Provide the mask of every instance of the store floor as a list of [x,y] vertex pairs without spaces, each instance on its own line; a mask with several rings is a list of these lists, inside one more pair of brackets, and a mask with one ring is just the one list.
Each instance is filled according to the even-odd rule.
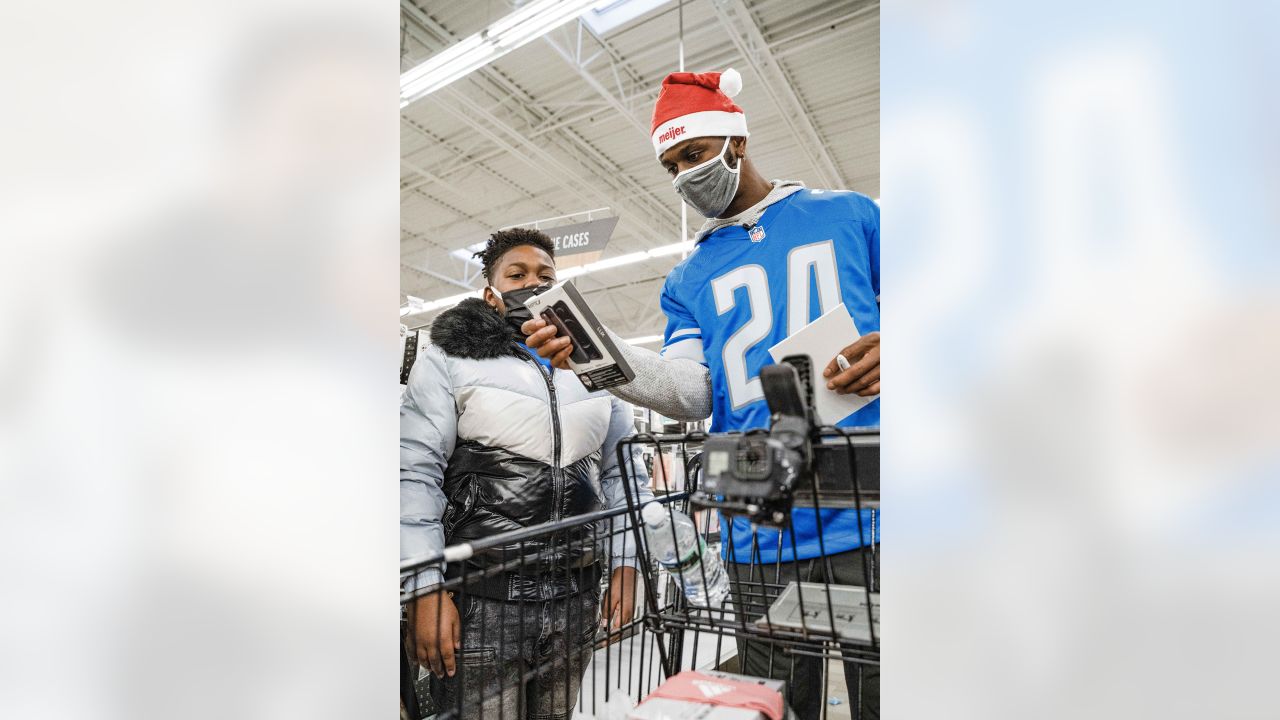
[[[828,662],[827,677],[827,694],[828,702],[826,720],[851,720],[851,701],[844,677],[844,663],[837,660]],[[832,699],[839,699],[839,704],[831,704]]]

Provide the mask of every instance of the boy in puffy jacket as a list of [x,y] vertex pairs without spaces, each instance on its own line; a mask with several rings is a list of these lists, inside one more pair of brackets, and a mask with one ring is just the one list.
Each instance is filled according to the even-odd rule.
[[[417,557],[454,545],[626,503],[615,446],[634,431],[632,407],[605,391],[588,392],[572,372],[556,369],[524,345],[520,325],[530,317],[523,300],[555,284],[554,244],[543,232],[516,227],[495,233],[479,254],[488,284],[483,299],[467,299],[440,315],[431,325],[431,342],[418,357],[410,373],[401,408],[401,559]],[[437,700],[443,710],[462,708],[462,717],[569,718],[600,618],[616,626],[631,619],[636,578],[634,539],[619,521],[614,527],[584,528],[578,537],[601,539],[597,550],[586,541],[539,548],[537,542],[480,554],[467,561],[470,581],[455,605],[453,594],[436,590],[417,599],[410,608],[412,646],[419,662],[441,678]],[[496,573],[483,573],[505,559],[547,555],[549,550],[554,560]],[[428,589],[442,580],[439,569],[427,568],[407,580],[406,591]],[[629,465],[641,503],[652,497],[639,457]],[[608,564],[609,589],[602,607],[600,585]]]

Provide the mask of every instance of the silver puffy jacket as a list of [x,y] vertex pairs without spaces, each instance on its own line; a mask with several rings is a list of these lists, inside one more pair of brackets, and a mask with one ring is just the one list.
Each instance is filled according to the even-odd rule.
[[[588,392],[572,372],[552,369],[538,362],[528,350],[512,339],[502,316],[480,300],[471,298],[439,316],[431,328],[431,339],[410,372],[401,407],[401,561],[433,554],[448,544],[466,542],[603,508],[625,507],[626,502],[616,450],[618,441],[634,432],[632,406],[604,391]],[[614,534],[610,566],[635,565],[634,539],[630,531]],[[652,498],[643,464],[635,451],[627,469],[636,484],[635,495],[643,501]],[[408,591],[440,581],[439,570],[425,569],[409,580]],[[620,519],[613,528],[599,530],[602,538],[623,527]]]

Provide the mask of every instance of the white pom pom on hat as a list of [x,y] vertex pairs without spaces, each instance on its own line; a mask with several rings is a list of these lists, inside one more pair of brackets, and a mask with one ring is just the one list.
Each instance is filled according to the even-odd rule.
[[727,97],[732,98],[739,94],[742,88],[742,78],[740,73],[731,67],[720,73],[719,88]]

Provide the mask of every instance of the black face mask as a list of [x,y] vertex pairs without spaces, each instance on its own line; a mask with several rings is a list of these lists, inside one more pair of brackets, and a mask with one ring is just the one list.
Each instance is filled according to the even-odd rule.
[[523,343],[527,340],[527,335],[520,329],[524,323],[533,319],[532,312],[523,304],[530,298],[543,293],[551,289],[552,285],[543,285],[539,286],[519,288],[503,293],[491,286],[491,290],[501,299],[506,309],[504,316],[513,338],[517,341]]

